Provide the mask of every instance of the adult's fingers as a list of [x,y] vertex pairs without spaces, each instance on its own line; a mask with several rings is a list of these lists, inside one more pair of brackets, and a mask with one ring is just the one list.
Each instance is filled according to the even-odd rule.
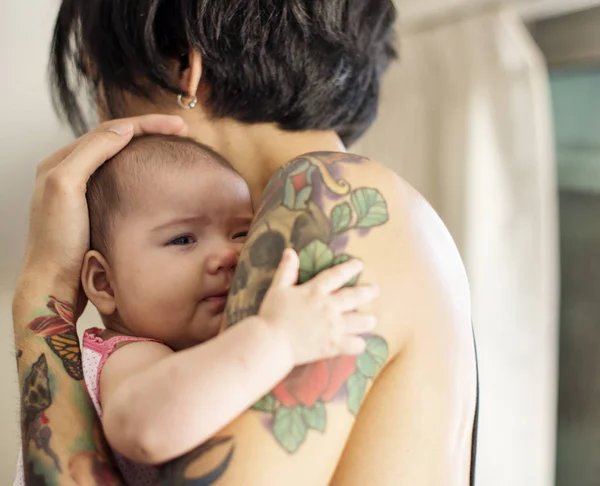
[[154,114],[150,115],[146,115],[108,122],[104,125],[110,126],[114,123],[123,122],[129,122],[133,124],[134,135],[153,134],[184,136],[188,134],[188,128],[183,119],[178,116]]
[[162,115],[151,115],[147,116],[120,120],[107,124],[101,128],[95,130],[84,136],[81,141],[65,159],[53,169],[61,172],[60,176],[68,181],[69,185],[84,185],[95,170],[107,160],[114,156],[127,145],[133,136],[137,134],[156,133],[168,135],[180,135],[186,132],[187,128],[180,117],[166,117]]
[[38,174],[46,172],[51,170],[57,166],[73,153],[81,144],[86,142],[93,134],[106,132],[112,129],[122,128],[131,124],[132,128],[128,130],[133,132],[132,136],[146,134],[156,134],[186,136],[188,130],[187,126],[181,117],[168,115],[145,115],[141,116],[109,121],[98,126],[98,127],[58,150],[41,162],[38,166]]
[[351,279],[359,274],[363,268],[363,262],[357,259],[352,259],[334,266],[319,273],[304,285],[317,289],[324,294],[327,294],[339,289],[348,283]]

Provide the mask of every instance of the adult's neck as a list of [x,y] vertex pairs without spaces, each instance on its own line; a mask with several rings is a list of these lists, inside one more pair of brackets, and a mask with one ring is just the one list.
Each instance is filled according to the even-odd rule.
[[275,172],[284,164],[305,153],[321,151],[345,151],[344,145],[334,131],[308,131],[296,132],[284,131],[272,124],[244,124],[229,119],[204,121],[189,117],[185,117],[189,127],[189,135],[201,142],[209,145],[225,157],[243,177],[249,185],[253,207],[256,208],[266,185]]

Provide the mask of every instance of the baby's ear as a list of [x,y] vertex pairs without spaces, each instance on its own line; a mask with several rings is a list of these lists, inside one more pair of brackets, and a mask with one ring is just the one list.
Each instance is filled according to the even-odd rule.
[[108,316],[112,315],[116,309],[116,304],[114,292],[111,285],[110,276],[110,268],[105,258],[98,251],[92,250],[86,253],[83,264],[81,280],[84,291],[88,299],[97,309],[101,315]]

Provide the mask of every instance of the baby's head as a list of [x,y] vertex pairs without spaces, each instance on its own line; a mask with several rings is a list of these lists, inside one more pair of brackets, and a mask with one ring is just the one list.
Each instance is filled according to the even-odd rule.
[[245,182],[222,157],[209,148],[188,139],[160,136],[148,136],[133,140],[123,151],[106,163],[91,177],[87,187],[87,198],[90,216],[91,249],[85,256],[82,275],[82,284],[87,296],[99,311],[108,328],[138,336],[158,339],[175,349],[182,349],[207,340],[217,334],[221,325],[226,298],[237,262],[252,219],[252,210],[249,191]]

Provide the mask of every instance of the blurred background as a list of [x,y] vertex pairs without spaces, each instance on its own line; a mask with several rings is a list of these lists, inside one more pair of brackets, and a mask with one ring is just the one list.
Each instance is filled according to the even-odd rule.
[[[385,81],[380,116],[372,130],[352,149],[382,161],[411,182],[428,198],[450,229],[465,260],[472,287],[474,323],[479,347],[481,379],[481,425],[477,484],[484,486],[600,486],[600,221],[600,95],[600,0],[397,0],[401,21],[399,40],[401,61],[392,68]],[[53,111],[46,81],[47,56],[58,0],[38,0],[34,3],[0,1],[0,323],[0,379],[3,389],[0,404],[0,484],[12,483],[18,447],[17,390],[11,319],[11,300],[25,242],[29,202],[37,161],[72,139],[69,130],[59,123]],[[83,317],[79,330],[98,322],[90,310]]]

